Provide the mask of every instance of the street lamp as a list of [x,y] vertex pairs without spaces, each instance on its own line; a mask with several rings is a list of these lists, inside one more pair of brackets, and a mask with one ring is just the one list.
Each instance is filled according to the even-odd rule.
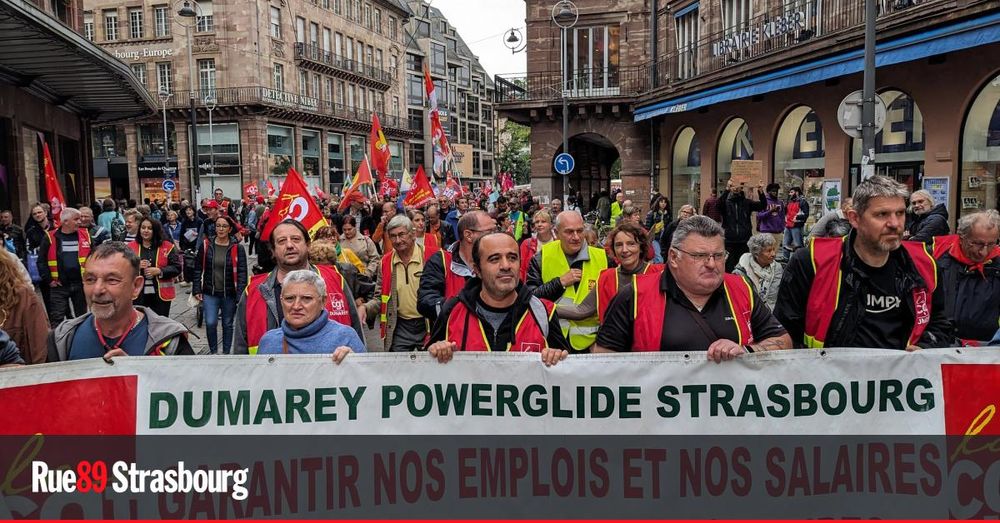
[[510,28],[504,41],[504,45],[515,54],[522,51],[526,48],[527,43],[522,34],[519,28]]
[[199,168],[197,161],[197,125],[195,87],[195,71],[192,52],[192,28],[196,23],[196,19],[201,6],[194,0],[183,0],[182,5],[177,12],[178,17],[186,21],[177,20],[179,24],[185,27],[186,34],[189,80],[189,100],[191,132],[190,137],[190,156],[191,198],[195,201],[197,193],[200,193]]
[[162,106],[163,139],[164,148],[163,152],[164,156],[164,169],[163,173],[165,178],[167,177],[169,169],[169,158],[168,135],[167,122],[166,103],[172,94],[165,88],[161,88],[157,94]]
[[[567,76],[567,30],[575,25],[579,17],[577,6],[571,0],[561,0],[552,6],[551,17],[554,23],[562,29],[561,55],[561,66],[563,86],[562,90],[563,114],[563,152],[569,154],[568,137],[568,127],[569,123],[568,108],[568,96],[569,80]],[[569,172],[563,178],[563,198],[569,195]]]
[[[210,176],[215,176],[214,165],[214,145],[213,122],[213,112],[217,105],[216,97],[212,93],[205,95],[204,104],[208,110],[209,116],[210,161]],[[213,185],[215,182],[213,178]]]

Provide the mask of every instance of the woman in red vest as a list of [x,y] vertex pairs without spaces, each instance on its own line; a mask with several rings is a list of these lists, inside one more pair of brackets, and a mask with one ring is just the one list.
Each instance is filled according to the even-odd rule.
[[581,303],[571,306],[560,305],[557,309],[557,314],[561,319],[580,320],[590,317],[597,313],[602,323],[608,305],[620,288],[631,282],[635,275],[660,272],[664,269],[664,264],[650,264],[649,236],[643,227],[632,222],[623,221],[609,233],[608,244],[612,247],[614,260],[618,266],[614,268],[609,268],[602,271],[596,286]]
[[170,305],[175,297],[174,279],[182,272],[181,253],[165,235],[162,225],[157,221],[150,218],[141,218],[139,225],[139,233],[136,240],[128,245],[140,257],[140,267],[144,280],[143,290],[134,301],[135,304],[147,307],[160,316],[169,317]]
[[423,211],[416,209],[411,209],[407,211],[407,217],[412,221],[416,243],[424,248],[424,255],[425,259],[431,255],[441,250],[440,241],[436,235],[427,231],[425,215]]
[[203,302],[206,331],[208,341],[209,353],[216,353],[218,346],[218,329],[220,310],[222,315],[223,341],[220,354],[229,354],[232,344],[235,315],[238,301],[248,284],[246,252],[235,236],[238,224],[225,214],[215,220],[215,238],[204,238],[195,259],[195,278],[192,284],[192,294]]

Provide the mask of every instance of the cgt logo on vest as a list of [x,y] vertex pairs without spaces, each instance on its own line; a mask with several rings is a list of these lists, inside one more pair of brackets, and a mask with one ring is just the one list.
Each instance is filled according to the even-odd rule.
[[345,311],[345,302],[338,294],[334,293],[328,292],[328,299],[331,304],[331,313],[337,312],[341,312]]
[[930,311],[927,302],[927,291],[924,289],[914,290],[915,318],[916,324],[921,325],[927,324],[929,321]]
[[1000,496],[996,495],[1000,476],[1000,417],[996,414],[1000,405],[1000,364],[946,364],[941,366],[945,412],[945,428],[947,436],[948,495],[950,517],[963,519],[996,517],[1000,512]]

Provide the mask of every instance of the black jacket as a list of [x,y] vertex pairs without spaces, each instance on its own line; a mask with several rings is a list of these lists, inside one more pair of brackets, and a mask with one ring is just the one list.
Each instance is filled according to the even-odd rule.
[[727,190],[720,195],[722,218],[722,224],[725,231],[725,241],[731,243],[746,243],[754,232],[751,221],[751,213],[764,210],[768,207],[766,197],[763,191],[758,191],[758,200],[751,200],[741,193],[731,193]]
[[945,296],[945,308],[948,318],[956,325],[956,337],[967,340],[990,341],[997,331],[1000,314],[1000,258],[996,258],[985,264],[983,272],[971,271],[965,265],[946,253],[937,260],[939,271],[939,287],[943,289]]
[[[236,242],[235,237],[230,237],[231,244],[227,249],[225,282],[224,296],[238,300],[248,284],[247,261],[246,251],[241,243]],[[212,273],[214,254],[214,241],[206,238],[200,243],[195,259],[195,277],[192,283],[192,294],[207,294],[218,295],[219,291],[214,288],[214,279]],[[235,261],[230,254],[232,245],[236,246],[237,255]],[[234,262],[236,266],[236,281],[232,276]]]
[[[425,263],[419,286],[417,308],[419,313],[433,322],[437,319],[440,308],[444,305],[445,277],[443,262],[443,256],[439,252],[433,254]],[[456,242],[448,249],[452,258],[452,263],[467,268],[471,274],[471,268],[467,267],[459,254],[459,248],[460,244]]]
[[930,243],[934,236],[939,236],[948,235],[950,231],[948,220],[948,212],[943,204],[938,204],[925,214],[921,215],[911,215],[911,222],[908,229],[910,233],[909,240]]
[[[531,292],[525,285],[521,284],[517,288],[518,297],[513,305],[511,313],[498,330],[494,332],[489,322],[481,321],[483,331],[493,351],[505,351],[514,338],[518,322],[528,309],[530,300],[533,296]],[[427,346],[435,342],[444,340],[450,315],[457,303],[462,302],[471,313],[475,316],[476,306],[483,282],[477,278],[470,278],[458,296],[448,300],[442,308],[441,313],[434,325]],[[547,342],[550,347],[571,351],[570,344],[563,334],[557,317],[554,313],[549,320]],[[479,335],[478,329],[470,328],[460,336]],[[463,350],[461,342],[457,350]],[[529,313],[530,318],[534,319],[533,315]]]
[[[852,231],[848,242],[844,242],[844,251],[841,262],[842,280],[839,302],[825,340],[825,347],[854,347],[854,326],[858,324],[865,308],[863,301],[869,279],[856,263],[857,256],[853,249],[856,233]],[[784,270],[775,307],[774,314],[786,329],[797,347],[803,347],[807,303],[815,275],[810,256],[810,248],[796,250]],[[945,296],[942,286],[938,285],[932,296],[930,321],[917,345],[924,348],[951,346],[954,342],[954,327],[946,315]],[[912,293],[914,287],[925,285],[906,250],[900,247],[890,254],[898,263],[895,286],[912,324],[915,314]],[[905,347],[883,347],[905,349]]]
[[4,239],[9,238],[13,241],[15,248],[17,257],[23,261],[26,261],[27,250],[26,241],[26,237],[24,231],[19,225],[13,224],[4,228],[0,228],[0,238]]

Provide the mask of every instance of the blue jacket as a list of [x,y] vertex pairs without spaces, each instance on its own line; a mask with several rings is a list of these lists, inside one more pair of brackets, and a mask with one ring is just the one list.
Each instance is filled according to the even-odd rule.
[[280,327],[266,332],[259,342],[258,354],[284,354],[283,343],[287,342],[289,354],[331,354],[338,346],[348,346],[356,353],[362,353],[366,352],[365,346],[355,330],[330,319],[324,311],[310,324],[298,330],[292,329],[284,319]]

